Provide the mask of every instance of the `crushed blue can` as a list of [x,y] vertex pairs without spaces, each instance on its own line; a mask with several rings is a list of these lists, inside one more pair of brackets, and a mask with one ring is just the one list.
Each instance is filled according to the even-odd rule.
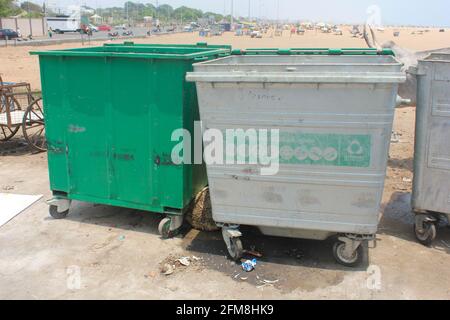
[[243,270],[247,272],[250,272],[254,270],[257,263],[257,260],[255,259],[251,260],[248,260],[242,263],[241,265]]

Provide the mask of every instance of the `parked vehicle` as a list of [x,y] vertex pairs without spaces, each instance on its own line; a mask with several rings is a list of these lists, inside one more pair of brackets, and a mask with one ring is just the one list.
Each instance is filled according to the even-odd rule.
[[112,30],[111,26],[107,25],[101,25],[97,27],[98,31],[105,31],[110,32]]
[[78,18],[76,18],[68,16],[57,16],[55,17],[48,17],[47,16],[46,21],[48,28],[52,30],[56,33],[61,34],[68,32],[78,32],[82,31],[81,26],[81,20]]
[[150,36],[155,33],[157,33],[161,32],[161,31],[160,27],[153,27],[151,30],[147,31],[147,35]]
[[81,27],[81,31],[79,32],[86,34],[91,33],[92,35],[92,32],[98,32],[98,28],[95,26],[91,24],[85,25],[83,24]]
[[260,31],[255,30],[253,31],[252,31],[250,35],[252,39],[253,38],[262,38],[262,35]]
[[114,32],[109,32],[108,35],[110,37],[118,37],[119,35],[120,34],[116,31]]
[[11,39],[19,38],[19,36],[17,32],[11,29],[0,29],[0,39],[4,40]]
[[133,36],[133,34],[134,36],[133,31],[129,30],[125,31],[121,34],[124,36]]
[[99,28],[91,24],[87,25],[89,26],[90,30],[94,32],[98,32],[99,30],[97,29]]

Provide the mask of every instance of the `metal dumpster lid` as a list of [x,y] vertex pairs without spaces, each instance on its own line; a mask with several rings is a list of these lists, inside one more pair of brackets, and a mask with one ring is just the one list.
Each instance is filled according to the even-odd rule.
[[378,50],[375,48],[284,48],[286,49],[278,48],[256,48],[252,49],[236,49],[232,51],[232,55],[384,55],[395,56],[395,53],[390,49],[386,49]]
[[205,82],[253,82],[276,83],[400,83],[406,81],[406,75],[401,69],[402,65],[394,56],[382,55],[349,55],[341,56],[320,54],[316,55],[305,55],[253,54],[233,55],[223,58],[201,63],[194,64],[194,72],[188,73],[186,79],[190,81]]
[[146,45],[135,45],[128,42],[120,45],[111,45],[83,48],[77,48],[57,50],[41,51],[36,51],[30,52],[31,55],[69,57],[116,57],[152,59],[167,59],[190,60],[203,61],[201,60],[213,57],[216,58],[229,55],[231,51],[231,47],[223,46],[217,46],[209,47],[203,43],[195,45],[154,45],[150,44]]
[[434,52],[432,53],[423,59],[418,61],[431,62],[440,62],[449,63],[450,61],[450,53],[446,53]]
[[167,47],[180,48],[184,47],[189,48],[193,48],[197,47],[197,48],[220,49],[227,49],[231,51],[233,46],[229,45],[211,45],[206,42],[198,42],[194,44],[155,44],[139,43],[135,43],[132,41],[125,41],[122,43],[107,43],[103,44],[103,46],[108,47],[121,47],[125,46],[146,47]]

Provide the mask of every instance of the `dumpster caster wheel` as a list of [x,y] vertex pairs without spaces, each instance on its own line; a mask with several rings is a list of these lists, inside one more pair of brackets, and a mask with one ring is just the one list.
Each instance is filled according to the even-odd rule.
[[354,253],[348,254],[347,249],[348,244],[341,241],[337,241],[333,247],[333,253],[334,257],[338,263],[344,266],[349,267],[355,267],[361,264],[363,260],[364,250],[363,246],[359,245],[357,249],[352,252]]
[[228,248],[228,252],[230,256],[234,261],[238,261],[242,258],[243,252],[243,247],[242,242],[240,238],[231,238],[230,240],[230,244]]
[[57,219],[62,219],[66,218],[69,212],[69,209],[65,210],[66,211],[60,212],[58,210],[58,206],[54,205],[50,205],[49,208],[49,213],[52,218]]
[[183,215],[170,215],[162,219],[160,223],[159,222],[158,230],[163,239],[168,239],[174,237],[178,232],[182,226],[183,224]]
[[423,222],[419,223],[416,221],[414,228],[415,235],[418,241],[422,244],[429,247],[433,242],[436,238],[437,232],[436,224],[432,222]]
[[223,226],[222,228],[222,232],[223,238],[230,256],[234,261],[236,261],[240,260],[243,254],[243,247],[242,242],[240,238],[243,234],[238,230],[238,226]]
[[170,231],[171,219],[169,218],[163,218],[159,224],[158,229],[159,233],[164,239],[168,239],[174,236],[173,235],[173,234],[171,230]]

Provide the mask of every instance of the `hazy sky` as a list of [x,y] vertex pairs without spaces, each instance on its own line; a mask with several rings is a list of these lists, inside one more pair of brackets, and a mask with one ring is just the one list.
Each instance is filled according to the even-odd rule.
[[[420,25],[450,26],[450,4],[449,0],[250,0],[251,16],[270,18],[277,18],[278,11],[280,19],[310,19],[315,21],[359,23],[365,21],[368,16],[367,9],[375,4],[380,9],[379,14],[381,23],[386,25],[393,24],[401,25],[405,24]],[[159,4],[167,3],[175,7],[184,5],[208,11],[230,14],[231,10],[231,0],[159,0]],[[125,0],[47,0],[48,3],[59,6],[78,3],[85,4],[92,7],[122,6]],[[234,0],[234,12],[236,16],[248,16],[249,8],[249,0]],[[156,4],[156,0],[134,0],[135,2]],[[44,0],[30,0],[41,4]],[[279,10],[276,9],[279,1]]]

